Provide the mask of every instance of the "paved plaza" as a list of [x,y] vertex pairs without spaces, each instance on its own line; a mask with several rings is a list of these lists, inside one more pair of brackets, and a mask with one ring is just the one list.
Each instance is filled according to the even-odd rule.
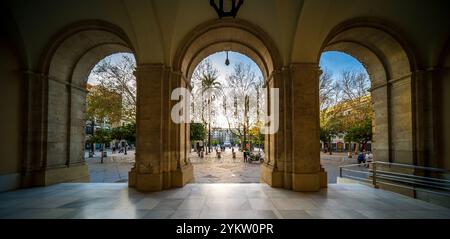
[[[192,152],[190,156],[191,161],[194,166],[194,178],[193,183],[259,183],[260,169],[261,162],[243,163],[243,154],[236,149],[236,158],[233,159],[231,149],[227,149],[222,154],[220,160],[217,156],[215,151],[207,155],[203,158],[199,158],[196,152]],[[134,162],[134,151],[130,150],[127,155],[120,153],[113,154],[108,150],[108,157],[105,158],[103,164],[100,163],[100,152],[96,152],[95,158],[88,158],[87,151],[85,157],[89,168],[90,182],[95,183],[119,183],[128,181],[128,173],[133,166]],[[346,153],[334,153],[331,155],[325,153],[321,153],[321,164],[325,169],[328,175],[328,183],[336,183],[336,179],[339,175],[339,171],[338,167],[342,165],[354,164],[357,162],[356,157],[348,159]]]
[[108,149],[107,153],[107,157],[104,158],[103,164],[101,163],[100,152],[95,153],[94,157],[90,158],[88,156],[88,152],[85,152],[85,158],[88,165],[89,170],[90,182],[95,183],[113,183],[128,182],[128,173],[133,166],[135,159],[135,154],[134,150],[128,151],[126,156],[122,153],[112,153]]
[[260,183],[260,167],[261,163],[259,162],[244,163],[243,154],[235,147],[236,158],[232,158],[232,150],[228,148],[223,152],[221,154],[221,158],[218,158],[215,151],[207,155],[202,158],[198,157],[197,152],[192,152],[190,156],[191,161],[194,167],[194,179],[193,183]]
[[93,218],[131,219],[135,218],[156,219],[176,218],[183,219],[190,218],[194,219],[201,218],[205,219],[226,218],[251,218],[260,219],[269,218],[292,219],[326,219],[330,218],[355,219],[378,219],[423,218],[450,219],[450,210],[442,207],[394,193],[356,184],[330,184],[328,188],[314,193],[304,193],[269,187],[265,184],[189,184],[182,188],[174,189],[151,193],[141,193],[128,187],[126,183],[65,183],[46,187],[23,189],[15,191],[0,193],[0,218],[13,218],[26,219],[32,218],[47,219],[64,218],[76,219]]

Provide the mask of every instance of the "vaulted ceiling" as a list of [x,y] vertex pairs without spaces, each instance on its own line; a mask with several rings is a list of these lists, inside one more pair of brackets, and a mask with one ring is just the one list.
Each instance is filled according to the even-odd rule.
[[[258,26],[270,36],[281,54],[284,66],[294,62],[317,62],[323,43],[334,27],[343,22],[358,18],[380,19],[401,35],[414,51],[418,60],[424,68],[435,65],[440,52],[444,46],[449,34],[450,22],[444,0],[379,0],[375,1],[353,0],[245,0],[237,16]],[[55,35],[66,26],[75,22],[90,19],[98,19],[112,23],[123,29],[128,36],[139,56],[139,63],[163,63],[170,65],[177,50],[184,37],[197,26],[204,22],[219,18],[207,0],[57,0],[34,1],[24,0],[8,1],[9,7],[26,49],[27,59],[31,67],[36,67],[43,51]]]

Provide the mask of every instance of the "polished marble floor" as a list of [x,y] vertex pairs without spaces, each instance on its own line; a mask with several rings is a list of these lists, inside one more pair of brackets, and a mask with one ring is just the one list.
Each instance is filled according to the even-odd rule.
[[129,188],[123,183],[98,184],[92,183],[66,183],[47,187],[26,189],[9,192],[0,193],[0,218],[95,218],[146,218],[150,219],[167,218],[282,218],[304,219],[339,218],[345,219],[356,218],[384,218],[388,219],[407,218],[450,218],[450,210],[436,205],[406,197],[398,194],[357,184],[330,184],[328,188],[315,193],[303,193],[273,188],[263,184],[189,184],[182,188],[152,193],[141,193]]

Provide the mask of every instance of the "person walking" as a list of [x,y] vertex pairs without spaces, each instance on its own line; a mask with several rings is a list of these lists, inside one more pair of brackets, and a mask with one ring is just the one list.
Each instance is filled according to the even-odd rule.
[[357,161],[358,159],[358,164],[364,163],[366,162],[365,159],[365,151],[361,152],[360,153],[358,156]]

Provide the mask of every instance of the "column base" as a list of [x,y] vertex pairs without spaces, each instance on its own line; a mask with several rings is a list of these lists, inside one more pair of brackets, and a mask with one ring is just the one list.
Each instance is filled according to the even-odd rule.
[[271,165],[267,164],[263,164],[261,165],[260,174],[260,182],[262,183],[266,183],[271,186],[274,187],[283,187],[284,183],[283,178],[283,172],[278,171],[278,170]]
[[[128,183],[129,187],[135,188],[136,190],[144,192],[160,191],[164,189],[172,188],[177,187],[182,187],[188,183],[193,180],[193,166],[190,164],[184,166],[177,171],[173,171],[169,173],[160,173],[156,174],[148,173],[145,174],[136,172],[133,168],[129,173],[129,179]],[[170,179],[170,185],[167,180],[168,176]]]
[[173,172],[172,173],[172,187],[182,187],[193,180],[194,176],[193,175],[193,168],[192,164],[187,164],[177,171]]
[[59,183],[70,182],[90,182],[90,178],[89,174],[88,165],[86,164],[80,164],[78,165],[70,165],[70,167],[55,168],[47,169],[45,171],[44,185],[50,185]]
[[321,171],[314,173],[294,173],[292,174],[293,184],[293,190],[295,191],[310,192],[318,191],[322,188],[326,188],[327,186],[327,176],[326,172],[322,169]]
[[136,190],[144,192],[161,191],[163,188],[163,175],[161,174],[153,174],[147,173],[149,174],[139,173],[134,173],[134,179],[129,181],[129,186],[131,181],[134,181],[134,185],[129,187],[134,187]]
[[261,183],[266,183],[271,186],[281,188],[291,189],[295,191],[318,191],[322,188],[327,188],[328,183],[326,171],[322,167],[319,172],[313,173],[290,173],[287,175],[292,175],[292,185],[285,185],[285,181],[283,180],[284,172],[282,171],[277,171],[277,169],[272,166],[264,163],[261,167],[260,180]]

